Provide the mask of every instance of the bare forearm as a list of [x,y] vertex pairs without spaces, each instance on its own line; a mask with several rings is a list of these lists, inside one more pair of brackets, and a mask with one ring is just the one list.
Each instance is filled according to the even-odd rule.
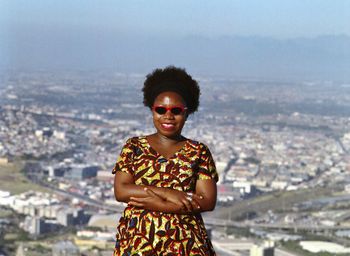
[[130,201],[130,197],[140,197],[138,198],[146,197],[148,196],[147,191],[146,193],[145,188],[149,188],[153,191],[158,195],[162,197],[166,196],[167,192],[169,192],[170,188],[161,188],[153,186],[147,186],[132,184],[120,184],[119,186],[115,186],[114,190],[116,199],[117,201],[122,202],[128,203]]
[[[117,172],[115,177],[114,190],[116,200],[121,202],[130,203],[134,199],[135,203],[139,202],[140,204],[136,206],[146,209],[171,213],[189,213],[206,211],[210,211],[214,209],[216,201],[216,184],[208,181],[198,181],[196,187],[196,192],[192,195],[188,193],[174,189],[161,187],[138,185],[134,183],[133,177],[125,173]],[[156,206],[153,202],[149,203],[147,199],[150,195],[154,198],[160,199]],[[147,204],[144,204],[144,199],[146,199]]]
[[151,207],[146,208],[149,210],[162,212],[167,213],[187,214],[191,213],[198,212],[212,211],[215,207],[216,200],[207,197],[204,193],[198,195],[203,199],[197,200],[197,202],[201,208],[193,208],[192,212],[187,209],[181,208],[177,205],[166,200],[167,196],[169,192],[170,188],[162,188],[151,186],[145,186],[133,184],[124,184],[115,188],[115,194],[117,201],[128,203],[130,202],[130,198],[144,198],[149,196],[145,189],[146,188],[150,189],[156,194],[164,199],[163,202]]
[[184,208],[179,208],[179,206],[173,203],[169,202],[165,202],[161,205],[152,207],[154,209],[149,209],[147,210],[158,211],[163,213],[167,213],[184,214],[192,214],[198,212],[200,212],[200,210],[192,211],[185,210]]
[[156,197],[136,198],[131,197],[131,201],[128,204],[139,208],[165,213],[186,214],[192,214],[200,211],[187,210],[178,205],[168,201],[162,199],[157,196]]

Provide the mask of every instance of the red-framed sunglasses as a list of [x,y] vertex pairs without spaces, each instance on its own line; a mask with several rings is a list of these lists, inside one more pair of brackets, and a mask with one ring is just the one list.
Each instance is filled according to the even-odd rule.
[[153,106],[152,109],[154,111],[158,114],[163,115],[168,111],[169,111],[174,115],[180,115],[184,113],[187,109],[186,107],[180,106],[164,107],[166,106]]

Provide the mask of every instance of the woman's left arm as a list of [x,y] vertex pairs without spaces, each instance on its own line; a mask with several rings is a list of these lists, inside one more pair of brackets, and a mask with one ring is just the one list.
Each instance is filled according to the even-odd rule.
[[203,199],[199,201],[198,202],[200,206],[200,212],[209,211],[210,211],[214,210],[216,203],[217,195],[217,191],[216,180],[214,179],[205,179],[201,180],[197,180],[196,184],[195,193],[196,195],[201,196],[202,196]]
[[200,206],[200,210],[201,212],[214,210],[216,204],[217,194],[217,188],[216,183],[218,180],[218,175],[212,155],[209,149],[205,144],[201,144],[199,161],[198,164],[198,174],[195,189],[195,194],[204,198],[199,202]]

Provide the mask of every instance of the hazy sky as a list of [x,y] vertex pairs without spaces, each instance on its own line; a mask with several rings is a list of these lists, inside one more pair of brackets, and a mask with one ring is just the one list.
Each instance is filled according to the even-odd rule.
[[311,37],[321,35],[328,35],[341,34],[350,35],[350,1],[346,0],[230,0],[178,0],[174,1],[162,0],[129,0],[125,1],[113,0],[35,0],[31,1],[25,0],[0,0],[0,24],[3,31],[13,30],[18,31],[34,28],[42,27],[47,29],[84,28],[103,31],[107,30],[131,34],[144,34],[173,35],[179,36],[186,35],[198,35],[212,37],[227,35],[249,35],[270,36],[278,38]]
[[233,76],[279,77],[322,77],[336,79],[349,77],[350,55],[350,0],[142,0],[0,0],[0,70],[15,69],[33,69],[64,70],[77,69],[85,70],[108,69],[123,72],[147,72],[154,68],[171,64],[181,66],[199,74],[218,74]]

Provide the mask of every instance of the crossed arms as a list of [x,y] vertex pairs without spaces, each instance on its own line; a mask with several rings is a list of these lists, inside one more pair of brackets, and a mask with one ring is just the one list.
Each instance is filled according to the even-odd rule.
[[182,214],[198,212],[211,211],[215,208],[217,192],[216,183],[214,179],[201,180],[197,180],[195,190],[191,199],[188,194],[189,193],[169,188],[164,188],[152,186],[146,186],[136,185],[132,175],[128,173],[118,171],[115,173],[114,186],[114,192],[116,200],[120,202],[124,202],[130,205],[145,209],[167,213],[177,213]]

